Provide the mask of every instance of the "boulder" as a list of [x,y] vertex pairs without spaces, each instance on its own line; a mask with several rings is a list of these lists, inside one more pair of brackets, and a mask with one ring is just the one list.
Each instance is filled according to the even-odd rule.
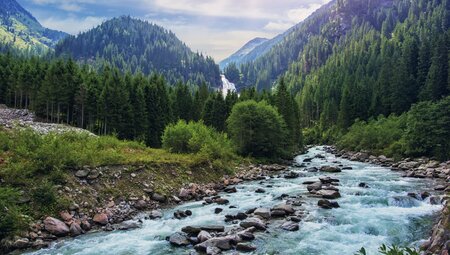
[[166,198],[165,196],[157,193],[153,193],[151,197],[152,200],[162,203],[165,203],[167,199]]
[[320,182],[315,182],[315,183],[308,185],[307,184],[307,189],[309,192],[316,191],[320,190],[322,187],[322,183]]
[[136,229],[141,227],[141,223],[140,223],[136,221],[129,220],[129,221],[122,222],[119,226],[118,229],[121,230],[125,230]]
[[338,208],[340,207],[338,203],[337,202],[333,202],[328,200],[319,200],[318,202],[318,206],[325,209],[329,209]]
[[186,246],[190,244],[190,243],[187,237],[182,233],[177,232],[177,233],[172,234],[169,238],[169,241],[172,245],[177,246]]
[[209,239],[206,241],[201,243],[194,246],[195,250],[202,252],[206,252],[209,247],[215,247],[220,249],[221,250],[229,250],[233,248],[234,240],[234,239],[228,236],[224,236],[226,237],[216,237]]
[[62,211],[64,212],[60,212],[60,216],[62,220],[66,222],[70,222],[73,218],[71,214],[66,211]]
[[151,219],[156,219],[161,218],[163,217],[163,213],[159,210],[154,210],[150,212],[149,217]]
[[359,183],[358,186],[358,187],[363,188],[369,188],[369,187],[366,183],[362,182],[363,183]]
[[199,227],[201,230],[215,232],[223,232],[225,231],[225,227],[220,225],[204,225]]
[[181,231],[190,235],[198,235],[201,231],[202,229],[199,227],[190,226],[186,226],[182,228]]
[[320,171],[324,172],[333,173],[341,172],[341,169],[339,167],[331,166],[322,166],[320,169]]
[[310,167],[305,170],[308,172],[317,172],[320,170],[316,167]]
[[225,205],[229,203],[229,200],[221,198],[218,198],[214,200],[214,202],[220,205]]
[[329,199],[335,199],[340,197],[340,193],[338,191],[334,190],[320,190],[315,194],[321,196],[322,198]]
[[285,222],[281,225],[282,230],[283,229],[289,231],[298,231],[299,229],[299,224],[291,221],[287,221]]
[[244,228],[249,228],[253,227],[259,230],[265,230],[266,228],[266,226],[262,220],[258,218],[254,217],[246,219],[241,222],[240,221],[240,226]]
[[89,221],[85,220],[82,220],[81,223],[81,225],[80,225],[83,230],[85,231],[89,231],[91,228],[91,223],[90,225]]
[[255,251],[257,248],[254,246],[250,244],[246,243],[239,243],[236,245],[236,249],[237,251],[248,252]]
[[296,172],[291,171],[283,176],[285,177],[283,178],[288,179],[294,179],[299,177],[300,175],[300,174]]
[[222,212],[224,210],[221,208],[215,208],[214,211],[215,214],[218,214]]
[[254,214],[261,217],[265,219],[270,219],[271,215],[270,210],[267,208],[257,208],[254,212]]
[[224,189],[224,192],[229,193],[236,193],[237,191],[238,190],[234,187],[228,187]]
[[294,209],[291,205],[285,204],[280,204],[275,206],[271,209],[274,210],[281,210],[285,212],[287,214],[292,214],[296,211]]
[[207,247],[206,251],[206,255],[216,255],[221,254],[221,249],[220,249],[216,247]]
[[23,249],[28,248],[31,246],[31,243],[29,239],[27,238],[19,238],[15,240],[12,246],[15,248],[19,249]]
[[51,217],[47,217],[44,221],[44,228],[50,233],[56,236],[64,236],[68,235],[70,231],[68,226],[63,222],[55,218]]
[[81,227],[78,223],[73,222],[70,226],[70,235],[73,236],[78,236],[84,233],[83,232],[83,231]]
[[197,236],[198,241],[201,243],[206,241],[212,238],[211,234],[210,234],[206,231],[202,230]]
[[93,219],[94,222],[101,225],[106,225],[108,222],[108,216],[104,213],[99,213],[101,214],[96,214]]
[[255,193],[264,193],[267,191],[263,190],[265,189],[259,188],[255,190]]
[[147,204],[146,201],[142,200],[138,200],[134,205],[135,208],[139,210],[142,210],[147,208]]

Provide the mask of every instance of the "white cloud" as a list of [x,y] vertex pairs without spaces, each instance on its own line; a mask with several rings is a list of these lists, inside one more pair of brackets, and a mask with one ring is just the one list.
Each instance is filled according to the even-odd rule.
[[53,29],[63,31],[75,35],[79,33],[90,29],[102,23],[106,18],[89,16],[83,18],[71,17],[60,19],[52,17],[46,18],[40,20],[43,26]]

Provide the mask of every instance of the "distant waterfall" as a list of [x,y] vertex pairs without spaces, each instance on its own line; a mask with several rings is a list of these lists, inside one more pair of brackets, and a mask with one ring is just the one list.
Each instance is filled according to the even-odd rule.
[[227,94],[229,92],[227,91],[236,92],[236,88],[235,84],[230,82],[225,76],[226,75],[221,75],[222,85],[222,93],[224,96],[224,98]]

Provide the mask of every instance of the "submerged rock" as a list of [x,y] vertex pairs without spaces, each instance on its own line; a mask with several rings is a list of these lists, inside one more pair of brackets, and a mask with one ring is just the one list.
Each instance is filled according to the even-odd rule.
[[340,207],[338,203],[336,202],[331,201],[327,200],[319,200],[318,202],[318,206],[325,209],[329,209],[338,208]]
[[341,172],[341,169],[339,167],[331,166],[322,166],[320,169],[320,171],[325,172],[334,173]]
[[298,231],[299,229],[299,224],[291,221],[287,221],[281,225],[281,228],[288,231]]
[[258,218],[252,217],[254,218],[249,218],[245,220],[240,223],[240,226],[244,228],[249,228],[254,227],[259,230],[265,230],[266,228],[266,226],[262,220]]
[[322,198],[329,199],[335,199],[340,197],[341,196],[339,192],[335,190],[320,190],[316,192],[316,195],[318,195],[322,197]]

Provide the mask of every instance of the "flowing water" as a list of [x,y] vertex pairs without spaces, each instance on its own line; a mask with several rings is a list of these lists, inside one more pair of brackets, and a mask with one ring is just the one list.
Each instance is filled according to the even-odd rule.
[[[275,221],[270,224],[267,233],[256,233],[256,238],[253,242],[259,249],[252,254],[351,255],[364,246],[369,254],[375,254],[380,244],[416,245],[422,240],[429,237],[435,215],[443,208],[438,205],[432,205],[427,201],[419,201],[407,196],[407,192],[418,192],[432,189],[433,180],[401,178],[400,174],[383,167],[337,158],[333,155],[325,153],[322,147],[316,147],[309,150],[307,154],[296,157],[297,163],[302,163],[304,159],[320,154],[325,155],[324,159],[314,158],[308,167],[341,164],[354,169],[326,175],[340,179],[340,192],[342,197],[337,200],[341,208],[330,210],[319,209],[317,205],[318,199],[310,197],[303,182],[308,181],[316,181],[323,173],[309,173],[303,168],[292,168],[292,170],[300,173],[304,176],[296,179],[268,178],[264,181],[256,181],[237,185],[237,193],[221,195],[230,200],[230,204],[238,208],[231,209],[227,206],[219,206],[215,204],[203,206],[201,202],[192,202],[164,211],[164,218],[159,220],[145,220],[142,228],[128,231],[100,232],[60,241],[48,249],[38,251],[31,254],[68,254],[90,255],[110,254],[127,255],[138,254],[142,255],[189,254],[192,248],[174,248],[164,238],[188,225],[224,224],[224,214],[233,214],[257,207],[270,207],[282,202],[279,198],[283,193],[292,196],[301,196],[302,206],[296,209],[303,209],[308,212],[300,224],[300,230],[296,232],[289,232],[278,229],[283,221]],[[173,211],[187,209],[193,212],[192,216],[182,220],[172,219]],[[214,214],[215,207],[221,207],[225,210],[219,215]],[[357,185],[362,182],[368,184],[369,188],[361,188]],[[266,193],[259,194],[254,191],[259,188],[265,189]]]

